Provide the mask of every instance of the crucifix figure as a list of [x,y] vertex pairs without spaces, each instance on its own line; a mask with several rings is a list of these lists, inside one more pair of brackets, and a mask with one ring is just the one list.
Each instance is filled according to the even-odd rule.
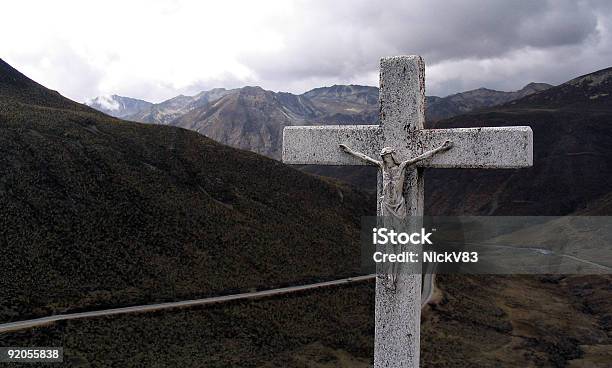
[[[379,199],[381,206],[379,226],[399,232],[405,229],[407,213],[406,208],[406,202],[403,195],[406,170],[412,168],[419,162],[429,158],[440,152],[452,149],[452,142],[448,140],[440,146],[411,159],[398,162],[394,156],[395,150],[391,147],[384,147],[380,153],[381,160],[377,160],[362,153],[355,151],[343,144],[338,145],[345,152],[379,168],[382,179],[382,195]],[[390,290],[394,290],[396,286],[396,281],[400,271],[398,263],[386,263],[378,264],[377,277],[383,280],[383,285]],[[387,245],[385,250],[386,254],[399,254],[406,247],[391,245]],[[421,267],[414,267],[407,272],[421,272]],[[420,249],[412,248],[416,251],[420,253]],[[414,221],[407,221],[414,226]]]
[[382,181],[382,196],[380,199],[382,216],[391,216],[399,219],[403,219],[407,216],[406,207],[406,202],[403,196],[404,182],[405,174],[406,170],[412,167],[421,161],[429,158],[439,152],[446,151],[452,147],[452,142],[447,140],[440,146],[432,150],[426,152],[414,158],[398,162],[394,156],[395,150],[391,147],[386,147],[382,149],[380,153],[381,161],[372,158],[363,153],[354,151],[344,144],[338,145],[343,151],[377,167],[381,171]]
[[[533,146],[532,130],[528,126],[510,127],[436,129],[424,129],[425,111],[425,65],[420,56],[401,56],[381,59],[379,100],[380,106],[380,125],[341,125],[286,127],[283,133],[283,162],[291,164],[342,165],[362,165],[374,162],[363,159],[375,157],[383,147],[393,147],[395,151],[389,166],[418,158],[425,152],[427,156],[404,166],[401,185],[393,184],[393,194],[402,193],[394,198],[397,202],[385,199],[384,170],[379,170],[377,188],[378,197],[377,216],[385,216],[390,208],[406,216],[423,217],[423,168],[518,168],[532,166]],[[420,341],[421,274],[404,272],[398,273],[394,288],[386,288],[386,280],[376,278],[374,367],[419,367]],[[359,152],[361,156],[349,155],[340,145],[348,147],[354,152]],[[448,140],[452,143],[452,149],[436,149],[444,146]]]

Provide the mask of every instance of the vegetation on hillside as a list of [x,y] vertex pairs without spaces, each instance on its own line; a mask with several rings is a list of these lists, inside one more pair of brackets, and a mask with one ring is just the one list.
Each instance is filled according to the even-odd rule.
[[[589,204],[612,192],[612,127],[609,123],[612,116],[612,105],[609,98],[612,93],[612,69],[603,69],[498,107],[456,117],[436,123],[433,128],[526,125],[532,127],[534,139],[534,167],[525,169],[513,170],[434,170],[426,181],[426,204],[432,214],[533,215],[566,215],[586,209]],[[444,191],[436,190],[443,186]]]
[[[0,346],[64,346],[66,367],[130,367],[153,366],[208,367],[369,367],[372,361],[374,328],[374,293],[373,282],[347,287],[313,290],[285,296],[187,309],[61,322],[51,326],[0,335]],[[421,338],[421,366],[428,368],[467,367],[474,368],[497,367],[606,367],[611,353],[610,315],[612,296],[609,277],[517,277],[456,275],[438,277],[442,292],[433,305],[424,311]]]
[[0,89],[0,322],[52,314],[72,310],[83,310],[207,296],[254,288],[267,288],[355,274],[359,269],[359,216],[372,213],[373,199],[348,187],[307,175],[273,160],[222,145],[196,133],[179,128],[130,123],[112,118],[50,92],[4,64]]

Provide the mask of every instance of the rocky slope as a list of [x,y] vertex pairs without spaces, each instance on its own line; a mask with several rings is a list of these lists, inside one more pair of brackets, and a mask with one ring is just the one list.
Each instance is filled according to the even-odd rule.
[[254,288],[305,282],[355,273],[359,267],[359,216],[373,212],[373,199],[347,186],[321,180],[267,158],[220,144],[195,132],[179,128],[122,121],[70,100],[31,81],[0,60],[0,322],[68,311],[182,299]]
[[503,104],[550,88],[551,85],[544,83],[530,83],[518,91],[508,92],[498,91],[485,88],[481,88],[451,95],[443,98],[433,96],[427,98],[427,104],[426,115],[427,121],[432,122],[466,113],[480,109],[487,108]]
[[602,109],[609,112],[612,101],[612,68],[607,68],[602,70],[575,78],[543,94],[534,94],[508,104],[517,108],[523,107],[527,108],[532,107],[544,108],[551,107],[569,109]]
[[302,96],[311,100],[316,107],[325,112],[325,117],[322,123],[337,124],[372,124],[378,121],[378,88],[369,86],[349,85],[333,85],[335,86],[317,88],[304,93]]
[[196,131],[215,140],[234,147],[252,151],[276,158],[280,158],[280,151],[282,144],[282,129],[286,126],[298,124],[306,124],[322,113],[307,99],[287,93],[276,93],[264,90],[259,87],[244,87],[219,99],[213,103],[192,110],[173,121],[171,125],[182,127]]
[[157,104],[153,104],[147,108],[133,114],[127,115],[123,118],[133,121],[165,125],[171,125],[174,120],[186,114],[195,109],[208,106],[224,96],[231,93],[233,91],[222,88],[218,88],[208,91],[204,91],[194,96],[188,96],[180,95]]

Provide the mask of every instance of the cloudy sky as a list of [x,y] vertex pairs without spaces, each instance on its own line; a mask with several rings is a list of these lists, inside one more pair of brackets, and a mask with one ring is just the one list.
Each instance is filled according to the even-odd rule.
[[79,102],[98,95],[119,94],[157,102],[179,94],[194,94],[204,89],[258,85],[268,89],[301,93],[314,87],[336,84],[378,85],[378,60],[382,55],[421,54],[427,63],[427,94],[441,96],[482,86],[502,90],[516,90],[532,80],[557,84],[570,78],[612,65],[612,6],[610,1],[484,1],[432,1],[291,0],[201,1],[112,0],[98,1],[41,1],[14,0],[3,3],[1,26],[0,57],[37,81]]

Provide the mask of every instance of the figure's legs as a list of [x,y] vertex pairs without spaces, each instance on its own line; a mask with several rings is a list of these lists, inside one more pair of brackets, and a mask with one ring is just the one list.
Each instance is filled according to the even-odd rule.
[[[398,262],[384,262],[381,268],[381,272],[377,276],[383,280],[382,285],[389,290],[395,290],[397,285],[398,274],[401,268],[401,264]],[[403,228],[402,223],[405,220],[396,216],[385,215],[383,222],[387,229],[393,230],[396,232],[400,232]],[[389,243],[385,247],[385,254],[394,254],[398,255],[402,250],[402,245]]]
[[[396,285],[396,281],[397,263],[387,261],[379,265],[379,269],[377,273],[377,277],[382,280],[382,284],[386,289],[391,290],[395,290]],[[394,246],[388,244],[385,247],[384,254],[393,254],[397,251]]]

